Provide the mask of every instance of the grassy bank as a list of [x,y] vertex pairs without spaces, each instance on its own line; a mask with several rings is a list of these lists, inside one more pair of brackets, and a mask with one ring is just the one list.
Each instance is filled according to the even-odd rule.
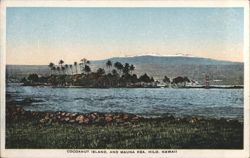
[[130,121],[121,122],[95,123],[84,124],[54,121],[47,123],[41,123],[39,119],[27,117],[16,117],[13,119],[7,119],[6,130],[6,148],[19,148],[48,149],[68,149],[72,148],[79,149],[149,149],[162,149],[170,148],[181,149],[243,149],[243,124],[235,120],[230,121],[222,119],[221,120],[211,119],[202,119],[198,121],[163,118],[151,119],[142,119],[134,122]]

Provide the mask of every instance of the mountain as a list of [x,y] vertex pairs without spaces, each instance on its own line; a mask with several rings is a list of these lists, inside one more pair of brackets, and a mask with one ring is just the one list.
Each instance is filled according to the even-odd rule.
[[104,63],[108,60],[114,61],[118,61],[122,63],[126,63],[141,64],[156,64],[173,65],[178,65],[182,64],[189,65],[226,65],[241,64],[243,63],[227,61],[211,59],[207,58],[196,57],[185,55],[178,55],[166,56],[146,55],[140,55],[142,56],[123,57],[114,57],[109,59],[101,60],[90,61],[94,64],[99,64]]
[[[179,76],[186,76],[191,79],[195,80],[202,84],[204,83],[205,74],[209,75],[212,84],[223,84],[221,85],[231,84],[236,85],[243,84],[243,76],[244,64],[240,62],[223,61],[205,58],[186,56],[187,55],[169,56],[141,55],[143,56],[125,57],[116,57],[108,59],[91,61],[91,70],[95,71],[100,67],[105,69],[108,71],[105,65],[106,61],[111,60],[114,64],[117,60],[122,63],[127,63],[135,65],[135,70],[133,73],[140,75],[146,73],[151,76],[160,81],[166,76],[173,78]],[[33,65],[7,65],[7,73],[9,77],[20,78],[25,77],[29,74],[33,73],[37,73],[43,75],[49,75],[50,71],[47,65]]]

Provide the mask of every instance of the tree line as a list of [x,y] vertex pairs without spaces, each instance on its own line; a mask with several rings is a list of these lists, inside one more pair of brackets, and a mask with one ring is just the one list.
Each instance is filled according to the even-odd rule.
[[[72,86],[95,87],[134,87],[149,86],[153,86],[154,81],[154,77],[149,77],[146,73],[140,76],[134,75],[135,65],[127,63],[123,64],[120,62],[113,62],[109,59],[105,64],[107,69],[107,73],[104,68],[99,68],[95,71],[92,71],[90,66],[91,62],[83,57],[79,63],[75,62],[72,64],[65,64],[63,60],[59,60],[58,65],[54,64],[55,63],[50,62],[48,66],[50,70],[50,76],[47,77],[47,80],[41,80],[45,83],[54,86]],[[37,83],[34,81],[41,81],[37,74],[32,74],[28,77],[33,81],[29,83],[29,79],[25,81],[28,84],[32,84]],[[41,77],[44,78],[44,76]]]
[[[93,87],[156,87],[159,81],[155,81],[153,77],[151,77],[146,73],[140,76],[134,75],[135,65],[127,63],[122,64],[121,62],[112,62],[111,60],[107,60],[105,64],[106,72],[104,68],[99,68],[95,71],[92,71],[90,67],[91,63],[88,59],[82,58],[79,63],[75,62],[72,64],[66,64],[63,60],[59,60],[57,65],[51,62],[48,65],[50,72],[50,76],[40,76],[40,77],[36,74],[30,74],[27,79],[25,78],[21,81],[26,85],[37,85],[44,84],[42,85],[63,86],[72,86]],[[191,82],[187,77],[183,77],[179,76],[171,80],[169,77],[165,76],[162,81],[169,87],[173,87],[186,86],[186,83]]]

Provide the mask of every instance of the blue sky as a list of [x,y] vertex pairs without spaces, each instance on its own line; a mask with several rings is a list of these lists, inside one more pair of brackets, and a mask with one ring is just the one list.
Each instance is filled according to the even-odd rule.
[[108,58],[114,56],[149,54],[154,54],[168,55],[182,53],[197,56],[228,60],[239,61],[243,61],[243,24],[244,20],[243,8],[7,8],[7,63],[12,64],[33,64],[46,64],[51,61],[58,60],[61,58],[70,62],[86,57],[91,60]]

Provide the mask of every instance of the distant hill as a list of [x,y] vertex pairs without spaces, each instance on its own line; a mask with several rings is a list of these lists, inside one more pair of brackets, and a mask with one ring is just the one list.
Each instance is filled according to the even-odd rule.
[[[161,81],[165,75],[171,78],[179,76],[186,76],[191,79],[196,80],[203,85],[205,73],[210,76],[211,84],[235,84],[233,85],[243,84],[243,73],[244,67],[243,63],[237,62],[223,61],[205,58],[185,56],[161,56],[143,55],[145,56],[123,57],[116,57],[108,59],[102,60],[91,61],[91,68],[93,72],[99,67],[107,69],[106,68],[105,64],[107,60],[111,60],[114,64],[117,60],[122,63],[129,63],[135,65],[135,69],[134,74],[141,75],[146,73],[152,76],[156,79]],[[32,66],[28,65],[7,65],[7,72],[9,77],[20,78],[24,77],[31,73],[37,73],[43,75],[49,75],[50,71],[47,65]]]
[[108,60],[115,61],[119,61],[122,63],[127,63],[125,62],[136,64],[155,64],[174,65],[178,65],[182,64],[189,65],[228,65],[241,64],[243,63],[227,61],[217,60],[207,58],[195,57],[183,55],[171,56],[163,56],[145,55],[140,55],[142,56],[123,57],[115,57],[108,59],[102,60],[90,61],[94,64],[100,64],[104,63]]

